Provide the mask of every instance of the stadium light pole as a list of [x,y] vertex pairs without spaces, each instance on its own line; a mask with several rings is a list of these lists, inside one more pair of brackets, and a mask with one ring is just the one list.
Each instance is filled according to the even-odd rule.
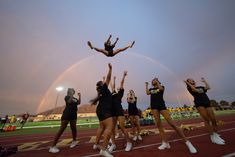
[[64,88],[61,86],[57,86],[59,87],[56,87],[57,94],[55,104],[55,108],[54,108],[55,110],[57,106],[57,102],[59,97],[59,93],[62,91],[63,91]]

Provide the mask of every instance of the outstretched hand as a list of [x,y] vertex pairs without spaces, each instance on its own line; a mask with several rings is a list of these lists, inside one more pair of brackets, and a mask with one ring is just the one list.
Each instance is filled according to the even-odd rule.
[[112,66],[110,62],[108,65],[109,69],[112,69]]
[[201,80],[202,82],[206,82],[205,78],[202,77]]
[[127,71],[124,71],[124,76],[127,76]]

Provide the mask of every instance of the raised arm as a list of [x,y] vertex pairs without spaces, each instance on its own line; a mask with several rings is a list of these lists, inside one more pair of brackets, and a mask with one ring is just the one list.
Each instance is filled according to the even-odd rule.
[[146,90],[146,94],[149,95],[150,95],[149,87],[148,86],[148,82],[145,82]]
[[163,90],[164,89],[162,85],[160,83],[158,79],[157,80],[157,86],[159,90]]
[[112,36],[111,34],[110,34],[106,42],[107,44],[109,42]]
[[127,75],[127,71],[124,71],[123,77],[120,84],[120,89],[123,89],[124,88],[124,84],[125,78]]
[[208,90],[210,89],[210,87],[206,80],[203,78],[201,78],[201,80],[205,85],[205,89]]
[[103,76],[103,78],[102,82],[105,83],[105,76]]
[[110,81],[110,85],[113,93],[115,90],[115,83],[116,77],[114,75],[113,80],[114,81]]
[[112,71],[112,65],[109,63],[108,65],[109,69],[106,79],[105,84],[106,82],[107,87],[109,84],[111,79]]
[[189,88],[194,92],[198,92],[198,90],[186,80],[187,81],[184,81]]
[[113,46],[115,46],[117,42],[119,39],[120,38],[116,38],[116,40],[113,44]]
[[78,96],[78,105],[81,104],[81,93],[78,92],[77,94]]

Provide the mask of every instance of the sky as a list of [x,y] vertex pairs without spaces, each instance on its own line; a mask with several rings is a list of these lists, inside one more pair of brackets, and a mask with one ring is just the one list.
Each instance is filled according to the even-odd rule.
[[[66,88],[73,87],[82,94],[82,104],[86,104],[96,95],[95,84],[107,74],[108,68],[107,63],[113,63],[113,75],[117,76],[117,86],[119,86],[121,77],[125,69],[129,72],[125,84],[125,96],[130,88],[135,91],[138,98],[138,106],[142,109],[149,107],[149,99],[144,90],[144,81],[150,81],[157,76],[165,88],[165,101],[168,106],[179,106],[183,104],[193,104],[192,98],[187,91],[183,82],[187,78],[194,78],[199,85],[203,85],[200,81],[200,77],[205,77],[212,88],[208,93],[209,97],[218,101],[225,100],[231,102],[235,100],[235,66],[234,62],[235,56],[235,1],[231,0],[222,1],[218,0],[198,0],[192,1],[182,0],[178,1],[168,0],[164,1],[156,0],[117,0],[101,0],[97,1],[89,0],[44,0],[40,1],[22,0],[0,0],[0,116],[7,114],[18,114],[27,112],[34,114],[59,106],[65,105],[63,99],[66,93]],[[113,36],[112,40],[119,36],[119,40],[115,48],[120,48],[130,44],[133,40],[137,41],[134,47],[114,57],[109,58],[90,49],[86,44],[89,39],[97,47],[102,48],[109,34]],[[58,86],[63,86],[65,90],[59,93],[54,89]],[[124,95],[123,105],[126,109],[126,99]],[[57,96],[59,100],[55,104]]]

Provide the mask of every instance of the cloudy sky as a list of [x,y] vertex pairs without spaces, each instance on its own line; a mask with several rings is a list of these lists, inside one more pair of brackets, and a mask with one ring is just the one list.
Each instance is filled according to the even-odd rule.
[[[101,0],[97,1],[89,0],[49,0],[36,1],[26,0],[0,0],[0,7],[0,115],[21,113],[28,112],[33,114],[58,106],[64,105],[63,98],[67,90],[59,92],[58,103],[55,103],[58,92],[54,89],[58,86],[73,87],[82,93],[82,104],[85,104],[96,95],[95,83],[107,74],[107,66],[109,62],[113,64],[114,74],[117,78],[117,85],[121,84],[120,79],[124,70],[128,70],[128,75],[125,85],[125,90],[134,89],[138,98],[138,104],[141,109],[146,108],[149,104],[149,97],[144,94],[144,81],[150,81],[154,77],[158,77],[165,86],[165,101],[169,106],[173,105],[192,104],[192,98],[186,90],[183,80],[188,77],[193,78],[201,85],[200,78],[204,76],[212,87],[208,94],[211,99],[233,101],[235,100],[235,62],[235,1],[231,0],[222,1],[218,0],[198,0],[192,1],[182,0],[178,1],[138,0],[125,0],[111,1]],[[113,41],[117,37],[121,38],[116,47],[123,47],[135,40],[134,47],[112,58],[108,58],[89,49],[86,43],[90,39],[95,46],[102,48],[104,42],[109,34],[113,34]],[[126,106],[125,97],[123,101],[124,109]]]

